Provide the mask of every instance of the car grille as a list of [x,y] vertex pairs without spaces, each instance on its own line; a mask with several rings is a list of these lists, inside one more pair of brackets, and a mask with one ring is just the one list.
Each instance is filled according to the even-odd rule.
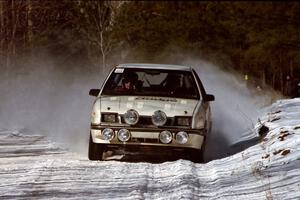
[[[143,126],[153,126],[152,119],[151,117],[145,116],[140,116],[139,119],[138,123],[135,125],[136,127]],[[165,125],[163,126],[173,126],[174,124],[174,120],[175,122],[174,118],[167,118],[167,121]],[[121,116],[121,122],[124,123],[125,123],[124,116]]]
[[159,139],[157,137],[156,139],[152,138],[131,138],[130,142],[131,140],[131,142],[140,143],[160,143]]

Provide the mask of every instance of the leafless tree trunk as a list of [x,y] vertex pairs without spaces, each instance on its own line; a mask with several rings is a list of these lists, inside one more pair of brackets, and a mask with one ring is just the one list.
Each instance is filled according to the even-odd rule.
[[[98,13],[97,11],[98,16],[97,17],[98,19],[95,19],[95,23],[97,24],[97,28],[99,36],[99,40],[98,41],[102,58],[102,68],[101,73],[105,73],[106,67],[106,59],[107,55],[110,51],[110,38],[108,37],[104,37],[105,30],[106,32],[109,27],[111,22],[111,13],[108,17],[106,13],[108,11],[105,9],[111,9],[109,2],[105,2],[103,3],[97,3]],[[98,20],[98,24],[97,21]]]
[[272,72],[272,87],[275,88],[276,78],[276,72]]
[[265,87],[266,85],[266,70],[265,65],[262,70],[262,86]]
[[6,51],[5,53],[6,67],[9,67],[10,65],[10,59],[11,49],[10,40],[11,30],[12,30],[10,25],[10,21],[12,21],[12,18],[9,22],[9,15],[11,15],[10,8],[9,10],[10,6],[8,2],[7,3],[6,8],[6,12],[7,12],[5,16],[5,39]]
[[12,58],[16,53],[16,35],[17,25],[16,8],[16,4],[15,0],[12,0],[9,2],[8,3],[6,11],[6,26],[5,24],[6,32],[6,42],[5,40],[7,46],[6,59],[6,65],[9,66],[10,66],[13,59]]
[[11,0],[11,31],[12,29],[11,36],[10,45],[11,53],[10,51],[11,55],[9,56],[14,56],[16,53],[16,44],[15,40],[17,25],[16,8],[15,1],[13,0]]
[[102,56],[102,73],[104,73],[106,66],[106,52],[104,50],[104,46],[103,42],[104,44],[103,33],[103,29],[100,33],[100,48]]
[[3,1],[0,1],[0,57],[1,61],[0,64],[4,64],[2,62],[4,54],[4,42],[5,38],[4,35],[5,37],[4,22],[4,16]]
[[108,33],[111,27],[113,19],[113,6],[112,2],[108,1],[77,1],[77,5],[79,9],[81,14],[85,21],[85,24],[80,21],[84,26],[81,27],[81,31],[85,34],[87,39],[89,40],[89,44],[98,49],[95,51],[97,56],[97,62],[99,63],[100,73],[105,73],[107,66],[107,58],[112,48],[112,43],[111,38]]
[[280,89],[281,93],[284,93],[284,75],[282,67],[281,66],[279,70],[280,84]]
[[276,71],[277,71],[275,67],[274,65],[273,67],[273,63],[271,59],[270,64],[270,68],[273,69],[271,73],[272,75],[271,84],[273,88],[275,88],[276,82]]
[[290,66],[290,76],[293,77],[294,76],[294,72],[293,59],[290,59],[290,64],[289,62]]
[[284,92],[284,85],[285,77],[284,77],[285,75],[283,71],[283,58],[282,53],[280,50],[279,57],[279,70],[280,86],[280,90],[283,94]]
[[33,29],[32,12],[32,4],[31,0],[27,0],[27,45],[29,45],[29,49],[32,50],[32,43],[33,33]]
[[104,31],[102,30],[99,34],[100,38],[100,42],[99,44],[102,57],[102,73],[103,73],[107,72],[105,71],[107,67],[106,58],[109,53],[111,50],[111,45],[110,38],[104,38]]

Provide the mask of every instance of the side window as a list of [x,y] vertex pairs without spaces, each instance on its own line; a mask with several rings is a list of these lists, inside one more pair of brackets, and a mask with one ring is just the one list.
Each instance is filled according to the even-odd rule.
[[114,73],[113,75],[112,73],[112,78],[110,80],[107,84],[109,89],[113,89],[112,90],[116,88],[118,86],[120,86],[121,82],[121,77],[122,75],[118,73]]

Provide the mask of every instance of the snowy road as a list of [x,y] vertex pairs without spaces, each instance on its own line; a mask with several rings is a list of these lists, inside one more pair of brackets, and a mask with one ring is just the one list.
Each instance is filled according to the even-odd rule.
[[270,130],[260,143],[232,156],[202,164],[195,164],[186,160],[180,160],[173,162],[165,162],[160,164],[119,162],[115,161],[93,162],[84,157],[62,150],[42,136],[26,134],[21,131],[12,131],[0,130],[0,199],[231,199],[300,199],[300,99],[278,101],[259,119]]

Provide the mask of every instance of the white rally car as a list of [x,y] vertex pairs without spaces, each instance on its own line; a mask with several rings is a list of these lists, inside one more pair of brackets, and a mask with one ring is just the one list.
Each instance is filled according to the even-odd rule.
[[101,160],[105,159],[104,152],[111,150],[115,150],[122,149],[128,151],[135,150],[146,153],[155,153],[159,156],[164,154],[173,156],[180,155],[197,162],[202,162],[206,136],[211,127],[211,114],[209,102],[214,100],[214,96],[206,93],[204,88],[196,72],[190,67],[177,65],[159,64],[120,64],[113,69],[105,81],[101,89],[91,89],[89,94],[96,97],[92,110],[90,135],[89,150],[88,155],[90,160]]

